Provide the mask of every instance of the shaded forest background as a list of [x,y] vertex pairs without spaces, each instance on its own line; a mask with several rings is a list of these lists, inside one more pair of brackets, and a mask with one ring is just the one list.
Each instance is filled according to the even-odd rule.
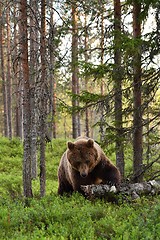
[[[0,1],[0,8],[0,124],[0,135],[10,138],[17,137],[22,139],[24,143],[23,176],[24,196],[32,196],[32,179],[37,178],[37,149],[40,151],[40,195],[45,196],[46,173],[45,166],[45,152],[46,142],[54,138],[75,138],[80,135],[91,137],[100,142],[104,147],[111,145],[116,154],[116,163],[120,170],[123,177],[125,177],[125,164],[127,151],[132,148],[133,164],[133,174],[132,178],[134,182],[143,180],[143,173],[156,162],[159,162],[159,148],[160,136],[159,132],[160,122],[160,93],[159,88],[160,58],[160,2],[155,0],[111,1],[96,0],[80,1],[45,0],[37,1],[19,0],[21,1]],[[160,176],[160,170],[153,171],[152,179]]]

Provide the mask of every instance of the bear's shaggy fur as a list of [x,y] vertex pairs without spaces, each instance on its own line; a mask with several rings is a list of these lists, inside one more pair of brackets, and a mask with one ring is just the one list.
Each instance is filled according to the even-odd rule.
[[58,172],[58,180],[59,184],[58,189],[58,194],[62,195],[65,193],[71,193],[74,191],[82,192],[80,185],[101,184],[107,184],[118,185],[120,182],[120,173],[118,169],[111,162],[105,155],[101,148],[94,140],[87,138],[79,138],[74,142],[68,142],[68,148],[62,157],[59,165]]

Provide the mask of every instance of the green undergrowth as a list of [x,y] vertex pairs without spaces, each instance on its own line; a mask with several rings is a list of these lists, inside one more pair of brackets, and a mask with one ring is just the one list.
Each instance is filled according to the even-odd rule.
[[61,197],[57,196],[57,170],[59,161],[62,154],[66,148],[66,140],[60,139],[54,140],[47,145],[46,154],[47,184],[46,182],[46,195],[43,199],[39,197],[39,179],[33,181],[33,188],[34,198],[30,199],[26,202],[23,198],[22,193],[22,159],[23,155],[21,142],[17,138],[10,141],[4,138],[0,138],[0,239],[13,239],[17,240],[21,239],[25,240],[32,239],[79,240],[77,239],[88,240],[133,240],[158,240],[160,233],[160,201],[159,196],[153,198],[149,197],[139,199],[131,203],[126,202],[121,204],[108,203],[103,200],[99,200],[89,201],[82,196],[76,193],[69,197]]
[[116,205],[98,200],[91,202],[85,199],[78,194],[74,194],[72,197],[66,198],[67,197],[60,198],[54,194],[47,196],[42,199],[31,199],[26,206],[23,201],[16,200],[11,201],[1,198],[0,201],[1,208],[0,215],[0,239],[78,239],[84,239],[88,240],[101,239],[110,239],[114,240],[123,239],[127,240],[134,239],[145,239],[143,240],[159,239],[160,227],[160,201],[157,199],[152,200],[141,199],[135,203],[129,204]]

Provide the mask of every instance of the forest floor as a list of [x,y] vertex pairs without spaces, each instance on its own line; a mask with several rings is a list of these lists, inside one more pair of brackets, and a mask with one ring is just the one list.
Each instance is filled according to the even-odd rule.
[[0,138],[0,239],[13,239],[17,240],[21,239],[25,240],[32,239],[78,240],[100,240],[104,239],[111,240],[135,240],[139,239],[150,240],[158,240],[160,235],[160,200],[159,196],[152,197],[150,196],[144,197],[131,202],[123,202],[117,204],[111,203],[98,199],[91,201],[76,193],[69,197],[61,197],[57,196],[57,189],[58,185],[57,178],[57,172],[58,164],[62,154],[66,148],[66,140],[61,139],[53,140],[52,143],[47,145],[46,160],[47,179],[46,186],[46,195],[43,199],[39,197],[39,179],[33,181],[33,188],[34,198],[29,200],[26,204],[22,196],[22,145],[18,139],[9,140],[5,138]]

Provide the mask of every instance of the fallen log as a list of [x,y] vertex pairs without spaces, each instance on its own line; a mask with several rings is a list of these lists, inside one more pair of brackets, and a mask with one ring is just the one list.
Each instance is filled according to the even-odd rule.
[[145,195],[150,195],[152,196],[160,194],[160,181],[152,180],[153,181],[138,183],[123,183],[119,186],[118,187],[107,185],[91,185],[81,186],[81,188],[84,192],[85,196],[89,199],[100,198],[105,198],[110,201],[118,201],[119,197],[122,199],[129,199],[133,200]]

